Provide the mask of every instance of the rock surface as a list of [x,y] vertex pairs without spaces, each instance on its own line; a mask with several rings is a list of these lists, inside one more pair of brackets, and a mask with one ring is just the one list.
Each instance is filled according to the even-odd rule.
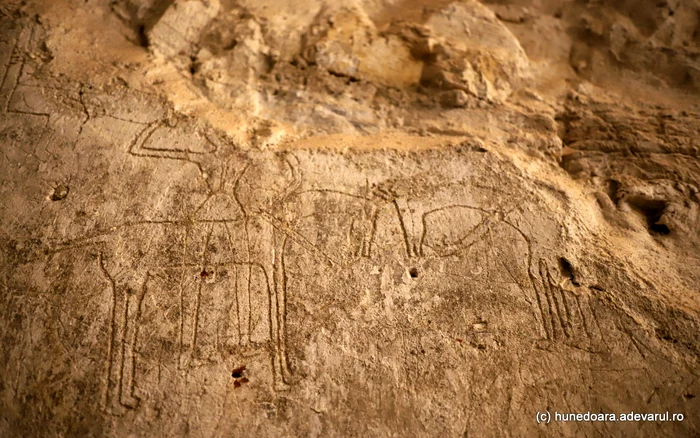
[[[691,0],[629,2],[506,0],[483,4],[476,1],[360,0],[350,2],[215,0],[31,0],[0,3],[0,436],[696,436],[700,431],[700,64],[700,4]],[[564,413],[682,413],[683,421],[537,422],[537,412]]]

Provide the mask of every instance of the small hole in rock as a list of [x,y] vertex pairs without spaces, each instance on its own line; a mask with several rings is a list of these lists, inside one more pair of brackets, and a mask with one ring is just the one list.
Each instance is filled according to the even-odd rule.
[[243,376],[243,373],[246,369],[246,365],[242,365],[242,366],[235,368],[232,372],[232,377],[235,378],[239,378]]
[[695,395],[691,393],[685,393],[687,394],[683,394],[683,396],[684,398],[689,400],[695,398]]
[[59,201],[65,199],[68,195],[69,191],[69,187],[65,185],[61,185],[54,188],[53,192],[49,198],[53,201]]
[[409,271],[411,278],[417,278],[418,276],[418,270],[415,268],[411,268]]
[[197,57],[193,55],[191,56],[190,57],[190,63],[189,70],[190,74],[194,76],[197,72],[199,67]]
[[676,344],[679,341],[676,339],[664,329],[657,329],[656,331],[657,337],[658,337],[663,340],[669,342]]
[[619,196],[618,194],[622,186],[622,184],[618,181],[612,179],[607,181],[607,194],[610,199],[614,202],[618,201]]
[[663,235],[667,235],[671,233],[670,229],[666,224],[658,223],[664,214],[668,204],[665,201],[649,199],[645,197],[638,196],[628,197],[627,201],[630,206],[638,212],[642,214],[646,220],[649,230],[652,232]]
[[234,388],[239,388],[244,384],[249,382],[249,379],[245,378],[235,380],[234,383]]
[[146,31],[145,25],[142,24],[138,27],[137,32],[138,44],[144,48],[148,48],[150,44]]
[[562,275],[570,279],[571,283],[575,286],[579,286],[580,284],[576,278],[575,272],[573,267],[569,261],[566,258],[562,257],[559,260],[560,268]]
[[667,235],[671,232],[669,228],[666,225],[662,224],[655,223],[650,226],[650,229],[655,232],[663,235]]

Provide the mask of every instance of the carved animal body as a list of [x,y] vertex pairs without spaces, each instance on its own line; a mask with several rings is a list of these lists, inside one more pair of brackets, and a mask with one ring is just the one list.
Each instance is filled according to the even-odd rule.
[[[170,300],[171,306],[162,305],[163,319],[171,318],[174,329],[161,337],[177,338],[177,362],[180,367],[194,366],[200,360],[216,360],[220,352],[269,349],[275,387],[282,390],[293,381],[287,357],[286,307],[289,283],[300,284],[288,266],[300,258],[312,260],[332,273],[363,258],[374,258],[373,246],[380,213],[394,218],[381,226],[395,227],[405,246],[406,263],[431,259],[448,260],[447,273],[471,284],[475,295],[501,285],[500,294],[510,295],[499,318],[503,329],[516,334],[529,326],[534,337],[555,340],[573,335],[572,316],[577,311],[561,292],[554,293],[551,274],[537,269],[528,238],[515,223],[514,215],[496,206],[489,210],[472,204],[474,200],[455,197],[457,190],[448,187],[429,197],[384,197],[304,186],[301,167],[293,154],[229,155],[227,159],[216,159],[209,150],[197,158],[217,178],[207,198],[183,220],[142,222],[117,225],[100,239],[98,258],[99,267],[111,289],[110,332],[107,366],[108,377],[104,400],[105,406],[115,411],[137,407],[140,399],[136,383],[138,350],[142,344],[156,345],[159,336],[139,330],[145,317],[144,302],[151,288],[177,291],[171,296],[161,294],[159,301]],[[149,150],[149,158],[192,159],[189,153],[167,148],[167,135],[182,135],[176,130],[163,130],[157,138],[150,128],[130,147],[134,156]],[[587,325],[583,309],[574,316],[578,324]],[[523,314],[523,308],[528,316],[513,319],[502,315]],[[154,137],[162,144],[157,148],[147,142]],[[200,142],[214,143],[202,134]]]
[[[405,241],[406,254],[409,260],[444,260],[444,271],[441,278],[430,283],[432,288],[439,284],[450,284],[449,277],[458,278],[457,284],[467,283],[473,298],[485,293],[480,299],[471,299],[472,306],[484,308],[477,313],[492,314],[492,318],[500,321],[501,330],[516,335],[529,332],[529,337],[555,343],[560,342],[586,349],[598,349],[602,340],[595,316],[587,295],[576,284],[566,286],[559,273],[553,271],[552,264],[544,254],[537,254],[528,236],[519,224],[522,220],[516,208],[506,209],[502,206],[492,205],[487,209],[474,204],[471,199],[455,196],[463,190],[445,188],[423,198],[397,198],[393,200]],[[487,295],[497,288],[501,309],[497,311],[483,304],[493,300]]]
[[[152,288],[177,291],[174,307],[179,367],[188,367],[223,350],[271,350],[273,382],[277,389],[284,389],[291,381],[286,349],[286,300],[288,272],[284,261],[291,245],[324,265],[336,267],[370,255],[378,208],[370,197],[324,189],[298,189],[301,177],[292,155],[265,154],[253,158],[234,152],[225,158],[213,155],[229,145],[200,133],[190,133],[157,125],[144,129],[130,147],[131,155],[194,162],[209,172],[209,193],[205,200],[182,220],[148,220],[117,224],[97,236],[63,242],[51,249],[56,252],[87,246],[97,248],[99,268],[111,290],[110,330],[107,365],[108,379],[103,401],[106,408],[115,411],[139,406],[140,398],[135,384],[139,346],[146,342],[158,342],[151,333],[139,331],[145,314],[144,301]],[[221,299],[214,311],[218,317],[203,313],[202,307],[209,295]]]
[[[289,268],[291,259],[302,257],[316,261],[319,266],[338,268],[376,255],[373,249],[379,214],[395,215],[389,224],[403,240],[407,262],[434,259],[451,260],[451,273],[487,289],[494,281],[515,286],[512,312],[522,301],[533,310],[526,324],[535,324],[534,335],[554,341],[575,339],[579,332],[596,339],[592,314],[584,299],[565,291],[555,282],[545,263],[534,256],[528,238],[502,209],[484,209],[470,199],[454,197],[466,188],[446,189],[428,196],[373,196],[360,190],[304,186],[299,164],[293,154],[245,154],[211,132],[158,121],[145,126],[127,147],[130,156],[161,160],[178,160],[196,165],[209,184],[206,199],[184,217],[116,223],[113,227],[55,245],[51,251],[79,250],[86,247],[96,248],[96,262],[111,296],[110,305],[104,407],[116,412],[139,406],[140,396],[136,381],[140,347],[176,339],[175,360],[182,369],[216,357],[217,351],[269,349],[274,386],[280,390],[293,381],[287,357],[286,305],[289,282],[299,283]],[[17,98],[24,61],[11,63],[2,86],[2,111],[43,119],[50,115],[29,112],[18,104],[27,100]],[[153,326],[168,326],[163,320],[171,319],[174,330],[163,334],[142,329],[149,318],[158,318]],[[157,295],[162,307],[148,308],[155,291],[176,291]],[[509,241],[509,245],[490,245],[491,233],[499,234],[499,242]],[[31,34],[23,30],[16,45],[26,45]],[[492,251],[501,254],[483,262],[479,257]],[[213,295],[221,300],[209,306]],[[492,275],[497,270],[504,278]]]
[[[216,361],[230,352],[270,351],[271,369],[275,388],[281,390],[294,381],[287,355],[287,296],[290,288],[301,287],[300,271],[289,268],[303,258],[307,266],[318,265],[307,276],[323,271],[331,275],[361,259],[375,259],[375,237],[378,226],[393,228],[405,250],[404,265],[433,259],[446,261],[447,274],[467,284],[472,295],[490,293],[493,287],[500,287],[500,301],[507,303],[498,316],[485,307],[484,312],[501,321],[502,329],[515,334],[529,326],[530,336],[557,341],[576,337],[576,323],[591,330],[590,314],[578,298],[567,301],[564,292],[555,288],[551,273],[541,269],[525,233],[517,226],[514,214],[497,205],[486,210],[467,195],[463,187],[445,187],[428,196],[375,196],[358,187],[357,191],[318,187],[304,182],[303,165],[293,154],[244,153],[231,148],[222,140],[158,124],[144,129],[130,147],[132,156],[195,162],[209,177],[209,191],[204,201],[181,219],[119,223],[99,236],[65,242],[53,249],[60,250],[92,245],[97,249],[97,262],[111,293],[109,335],[106,366],[108,377],[103,400],[106,408],[114,412],[137,407],[141,398],[137,384],[139,351],[160,351],[159,360],[170,355],[182,369],[195,366],[202,361]],[[456,283],[441,280],[427,272],[420,279],[435,285]],[[163,334],[142,329],[144,323],[149,327],[172,327]],[[144,304],[153,300],[154,291],[161,291],[155,299],[160,304],[150,309]],[[176,349],[152,346],[172,343],[174,337]],[[522,318],[504,317],[525,312]],[[189,134],[186,145],[181,139]]]

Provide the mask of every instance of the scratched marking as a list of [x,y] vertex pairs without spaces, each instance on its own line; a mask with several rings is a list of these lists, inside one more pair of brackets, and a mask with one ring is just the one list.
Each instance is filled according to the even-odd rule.
[[590,307],[588,295],[573,289],[577,288],[567,284],[566,278],[557,280],[558,276],[552,272],[546,259],[541,258],[538,262],[539,287],[534,288],[537,292],[537,299],[546,340],[584,346],[600,342],[600,334],[596,327],[592,311]]
[[[282,390],[292,381],[286,345],[288,276],[287,251],[291,242],[301,246],[302,250],[330,265],[337,261],[370,256],[378,209],[365,197],[329,190],[310,190],[290,193],[284,186],[278,189],[285,198],[284,208],[278,206],[270,211],[254,210],[245,202],[247,181],[241,183],[242,175],[256,168],[256,163],[239,166],[239,171],[223,168],[221,179],[208,197],[182,221],[144,221],[120,224],[82,239],[57,244],[52,251],[62,251],[94,245],[100,248],[99,259],[100,269],[111,290],[110,339],[107,354],[107,385],[102,403],[107,410],[133,409],[139,405],[137,363],[144,333],[141,328],[144,297],[164,297],[162,289],[176,290],[174,306],[176,329],[173,335],[178,348],[178,366],[184,369],[232,348],[259,349],[271,344],[272,368],[275,387]],[[330,218],[331,222],[322,224],[330,233],[318,233],[318,224],[308,221],[315,217]],[[172,158],[168,149],[160,148],[165,155],[157,158]],[[233,185],[227,181],[226,172],[232,172]],[[153,282],[160,282],[160,291],[154,289]]]
[[[444,203],[454,193],[469,193],[469,186],[442,187],[440,197],[413,199],[383,188],[320,188],[308,182],[294,154],[246,154],[214,133],[189,128],[185,121],[173,126],[164,120],[149,122],[114,118],[133,125],[133,131],[137,131],[124,150],[133,159],[175,160],[195,165],[207,183],[203,202],[177,218],[135,220],[88,231],[83,237],[56,243],[48,252],[97,249],[99,268],[110,290],[109,337],[105,365],[107,378],[102,406],[116,411],[138,407],[143,397],[139,389],[139,361],[146,362],[151,351],[158,351],[157,358],[172,355],[178,367],[184,370],[224,358],[232,352],[269,350],[274,387],[281,390],[293,382],[287,347],[288,298],[301,287],[314,286],[304,277],[322,271],[331,276],[382,251],[375,244],[380,212],[394,214],[408,259],[416,260],[457,258],[463,272],[451,273],[472,280],[474,286],[486,290],[488,284],[505,285],[533,306],[539,306],[545,337],[558,335],[571,337],[586,301],[547,288],[543,294],[531,285],[532,247],[525,233],[504,219],[508,214],[500,205],[486,209],[467,199]],[[5,72],[2,84],[4,110],[8,109],[22,74],[23,57],[17,57]],[[510,253],[493,245],[493,233],[510,236],[522,249],[520,253]],[[79,100],[83,124],[97,117],[82,89]],[[160,325],[171,328],[162,333],[150,329]],[[589,322],[581,317],[582,326]]]

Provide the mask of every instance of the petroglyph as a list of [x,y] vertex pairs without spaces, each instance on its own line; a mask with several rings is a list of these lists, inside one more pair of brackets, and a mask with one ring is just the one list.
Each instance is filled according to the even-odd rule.
[[539,287],[534,288],[537,292],[537,300],[541,315],[543,327],[547,339],[557,341],[575,344],[589,344],[600,341],[600,330],[589,303],[589,295],[585,293],[576,285],[572,284],[571,280],[552,273],[551,267],[546,259],[539,259],[538,264],[538,275],[541,282]]
[[[137,394],[137,352],[142,347],[138,332],[153,333],[140,328],[144,297],[149,289],[150,301],[179,297],[176,304],[177,324],[175,337],[178,347],[177,367],[185,368],[200,360],[214,360],[218,352],[239,348],[258,349],[270,345],[274,386],[282,390],[291,380],[286,348],[286,311],[288,274],[286,266],[287,253],[291,247],[296,259],[310,257],[318,263],[334,267],[371,254],[378,207],[369,197],[329,189],[295,190],[300,184],[294,157],[265,154],[251,158],[241,153],[227,160],[217,158],[223,146],[207,148],[213,143],[206,134],[194,133],[187,137],[180,128],[168,128],[159,123],[142,130],[128,148],[129,154],[138,157],[191,161],[199,165],[204,162],[218,178],[214,188],[208,175],[206,199],[182,219],[148,220],[112,224],[103,231],[94,230],[94,237],[55,242],[49,253],[97,247],[99,267],[111,289],[110,332],[107,354],[107,386],[103,402],[106,407],[137,408],[141,399]],[[270,185],[261,185],[264,177],[269,178]],[[169,140],[177,139],[181,143],[171,144]]]
[[[429,198],[378,197],[364,186],[321,188],[308,177],[318,172],[296,155],[243,152],[219,139],[215,148],[210,133],[194,132],[185,137],[181,127],[169,127],[159,122],[142,129],[126,148],[134,158],[194,162],[201,173],[208,168],[206,195],[194,209],[179,218],[114,223],[83,238],[54,243],[51,252],[97,248],[99,268],[111,290],[109,346],[107,350],[105,407],[136,408],[141,400],[138,381],[139,361],[153,361],[140,351],[160,351],[161,347],[146,347],[158,342],[177,344],[176,367],[186,369],[207,361],[220,360],[230,352],[255,351],[269,344],[274,385],[280,390],[293,381],[286,343],[289,293],[316,290],[314,278],[333,278],[362,259],[382,264],[388,237],[412,259],[423,262],[435,258],[449,260],[445,274],[468,282],[472,294],[493,291],[496,284],[514,292],[520,301],[531,303],[534,290],[528,283],[529,247],[523,236],[504,221],[505,213],[494,206],[468,205],[478,193],[465,184],[438,186]],[[172,319],[171,329],[158,328],[153,308],[162,308]],[[493,246],[494,235],[498,241],[519,242],[520,253]],[[384,234],[384,246],[376,246],[376,233]],[[436,275],[428,270],[420,273],[421,280]],[[149,328],[143,328],[144,314],[150,315]],[[465,198],[455,203],[458,194]],[[168,139],[181,141],[173,145]]]
[[13,111],[10,105],[14,102],[15,92],[19,83],[25,63],[24,57],[29,45],[32,32],[31,28],[22,28],[19,33],[15,38],[14,44],[9,52],[3,52],[9,55],[9,59],[7,59],[4,68],[0,90],[0,96],[3,98],[0,101],[0,108],[5,112]]
[[[227,363],[249,363],[277,391],[289,391],[305,382],[297,371],[303,350],[299,340],[319,336],[323,321],[335,324],[341,314],[351,315],[367,294],[380,296],[385,319],[399,323],[398,317],[409,308],[439,320],[440,302],[455,303],[470,332],[460,335],[474,351],[500,351],[512,343],[544,341],[596,352],[601,344],[601,331],[583,286],[572,284],[571,273],[554,271],[550,252],[534,248],[526,217],[517,204],[527,196],[512,184],[499,203],[491,202],[495,189],[473,181],[468,174],[457,174],[450,180],[425,181],[417,174],[405,173],[415,164],[410,156],[397,160],[392,180],[352,171],[355,157],[319,156],[301,151],[277,153],[243,149],[207,126],[191,126],[186,118],[169,121],[156,114],[149,123],[118,117],[126,132],[121,148],[124,159],[147,163],[149,167],[191,166],[197,179],[190,186],[173,193],[178,210],[146,209],[127,220],[114,217],[73,237],[51,237],[37,260],[67,253],[91,253],[109,297],[101,406],[114,416],[155,404],[163,376],[179,372],[191,374]],[[94,100],[87,99],[86,128],[77,132],[76,145],[91,134],[91,124],[111,116],[91,110]],[[362,159],[364,168],[371,170],[379,163],[371,155]],[[80,189],[72,189],[66,200],[79,195]],[[342,173],[345,179],[328,178]]]
[[[517,42],[499,16],[520,17],[510,5],[494,15],[478,3],[429,5],[425,2],[361,2],[351,7],[310,2],[183,2],[138,1],[48,2],[39,10],[34,0],[0,5],[0,321],[0,436],[538,436],[545,430],[532,419],[536,409],[683,412],[685,423],[626,425],[572,423],[546,426],[557,435],[691,436],[696,429],[697,357],[696,241],[698,173],[687,144],[676,154],[667,134],[649,133],[646,125],[671,129],[687,141],[695,112],[634,111],[635,136],[625,127],[631,110],[580,78],[543,82],[548,90],[519,88],[532,78],[501,78],[515,54],[535,76],[543,66],[561,71],[547,60],[525,59],[538,43],[518,41],[516,53],[489,37]],[[410,85],[382,86],[398,72],[392,67],[371,75],[338,75],[314,53],[321,40],[324,58],[365,59],[380,69],[377,48],[398,47],[421,73]],[[511,24],[522,32],[530,25],[555,29],[569,19],[552,11]],[[184,41],[165,41],[171,25],[188,30]],[[446,33],[437,28],[456,14],[469,18]],[[614,138],[615,145],[591,148],[587,138]],[[191,27],[189,9],[212,13]],[[489,86],[472,94],[458,81]],[[362,54],[357,35],[375,49]],[[393,23],[381,14],[402,9]],[[652,221],[669,232],[647,232]]]

